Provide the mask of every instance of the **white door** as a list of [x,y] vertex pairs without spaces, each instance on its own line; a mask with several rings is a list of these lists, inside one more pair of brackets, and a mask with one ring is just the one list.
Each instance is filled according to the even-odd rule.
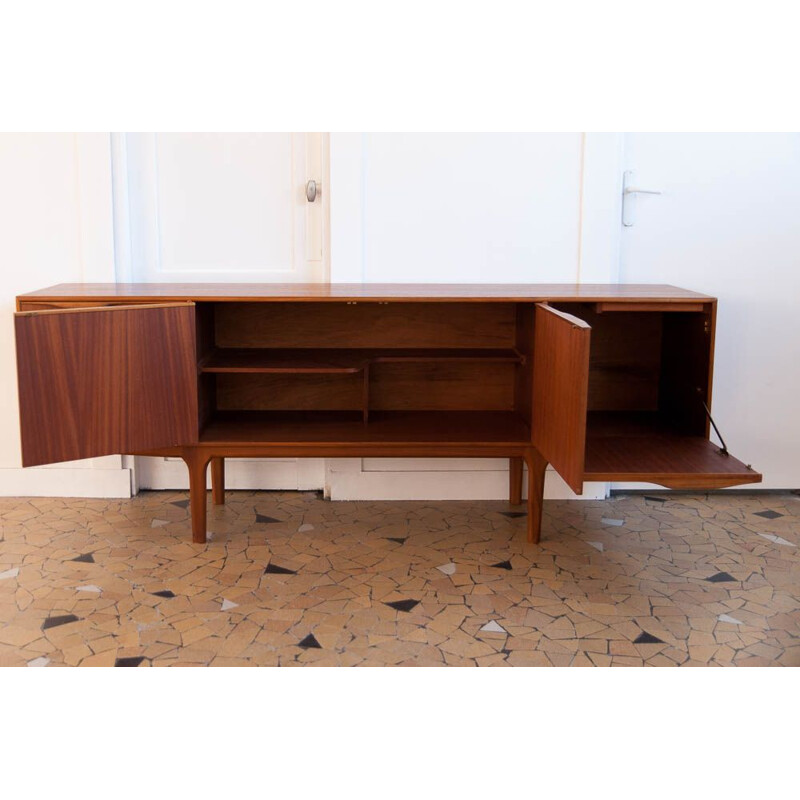
[[[335,280],[380,282],[547,283],[613,282],[618,266],[619,195],[614,184],[619,165],[618,142],[616,135],[568,133],[544,134],[430,134],[333,134],[333,168],[336,185],[332,273]],[[333,499],[446,499],[505,498],[508,492],[508,459],[352,459],[329,459],[327,484]],[[570,497],[575,495],[553,470],[547,472],[546,497]],[[605,497],[606,483],[586,484],[584,498]]]
[[[328,280],[328,222],[329,216],[328,135],[319,133],[174,133],[166,134],[120,134],[112,137],[117,275],[119,281],[150,282],[315,282]],[[231,459],[225,476],[228,488],[322,488],[324,480],[323,460],[272,459],[250,460]],[[138,458],[137,479],[140,488],[185,488],[189,481],[181,460]],[[316,198],[310,203],[306,191],[308,180],[316,181]]]
[[796,444],[800,439],[796,397],[800,396],[800,370],[796,368],[800,338],[800,216],[800,134],[627,134],[624,141],[625,169],[636,171],[633,180],[638,188],[660,191],[661,195],[635,194],[628,210],[631,227],[622,227],[620,278],[622,282],[671,283],[719,297],[712,413],[731,451],[764,474],[763,488],[790,488],[800,486],[800,468]]

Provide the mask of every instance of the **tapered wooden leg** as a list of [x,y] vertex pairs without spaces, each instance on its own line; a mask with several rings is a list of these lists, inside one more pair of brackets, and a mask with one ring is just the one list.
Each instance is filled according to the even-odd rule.
[[206,542],[207,470],[209,459],[208,457],[196,451],[190,451],[183,456],[189,471],[190,495],[190,510],[193,542],[202,544]]
[[509,499],[511,504],[516,505],[522,503],[522,493],[523,471],[524,459],[520,457],[513,457],[509,459]]
[[212,495],[213,503],[217,505],[225,503],[225,465],[224,458],[220,457],[213,457],[211,460],[211,473]]
[[547,462],[536,449],[532,449],[526,454],[525,461],[528,467],[527,530],[527,542],[532,543],[538,543],[540,539],[543,502],[544,481]]

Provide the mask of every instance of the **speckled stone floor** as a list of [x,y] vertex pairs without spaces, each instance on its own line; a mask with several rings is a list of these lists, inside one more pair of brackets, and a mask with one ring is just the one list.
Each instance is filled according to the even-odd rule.
[[500,502],[326,502],[317,493],[228,492],[226,506],[209,507],[210,542],[205,547],[191,544],[186,492],[145,492],[130,501],[0,497],[0,666],[298,665],[547,666],[800,665],[800,498],[799,494],[625,495],[606,501],[547,501],[540,547],[524,542],[525,519],[519,508]]

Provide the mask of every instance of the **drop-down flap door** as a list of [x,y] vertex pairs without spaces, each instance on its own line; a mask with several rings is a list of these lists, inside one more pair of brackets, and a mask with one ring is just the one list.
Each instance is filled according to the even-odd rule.
[[589,366],[591,327],[582,320],[544,304],[537,304],[535,310],[533,376],[532,443],[575,492],[582,493],[585,454]]
[[193,302],[166,304],[20,312],[15,317],[22,453],[23,466],[28,466],[195,443],[198,435],[195,311]]

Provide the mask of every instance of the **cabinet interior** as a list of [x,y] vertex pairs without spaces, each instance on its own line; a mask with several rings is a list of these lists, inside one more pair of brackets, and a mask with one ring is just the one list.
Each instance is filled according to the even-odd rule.
[[198,360],[201,439],[247,436],[315,441],[350,437],[401,441],[405,438],[439,441],[454,440],[529,441],[531,349],[533,304],[465,302],[439,303],[413,302],[312,302],[230,303],[198,303]]
[[673,485],[680,486],[681,476],[702,472],[722,475],[744,469],[740,461],[722,455],[717,447],[708,440],[709,420],[704,404],[710,405],[710,390],[713,324],[711,304],[705,304],[697,310],[646,310],[602,311],[598,304],[580,303],[562,303],[555,306],[586,321],[592,328],[591,337],[585,463],[585,480],[645,480],[648,475],[673,476]]
[[594,304],[564,303],[555,306],[586,321],[591,327],[587,430],[589,434],[628,435],[647,430],[669,431],[681,435],[707,435],[707,418],[702,402],[709,403],[709,389],[711,346],[711,310],[699,312],[667,311],[632,311],[598,312]]

